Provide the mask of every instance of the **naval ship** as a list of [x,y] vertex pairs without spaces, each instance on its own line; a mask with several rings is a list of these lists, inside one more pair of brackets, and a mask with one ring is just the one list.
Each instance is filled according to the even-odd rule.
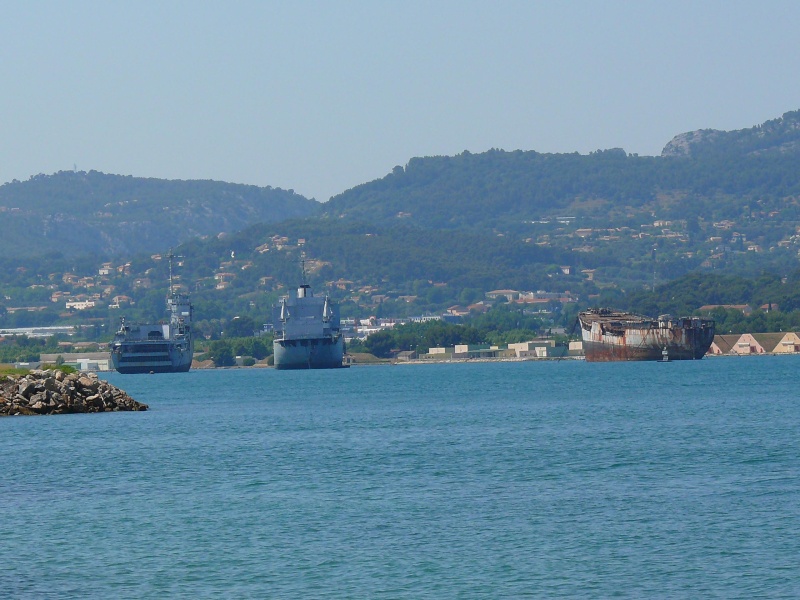
[[343,368],[344,342],[340,329],[340,321],[339,306],[327,296],[314,296],[305,279],[305,268],[303,260],[303,275],[302,284],[297,288],[295,296],[290,295],[282,298],[273,307],[273,322],[275,330],[275,337],[273,343],[275,369],[322,369]]
[[606,308],[594,308],[580,313],[578,318],[581,328],[585,358],[588,362],[670,360],[691,360],[700,359],[705,355],[714,339],[715,320],[696,317],[678,317],[663,315],[656,319]]
[[176,257],[170,252],[167,256],[169,260],[169,291],[166,302],[170,322],[153,324],[128,324],[123,316],[111,346],[111,357],[114,368],[121,374],[188,372],[191,366],[194,348],[192,325],[192,315],[193,309],[187,294],[177,291],[173,283],[172,259]]

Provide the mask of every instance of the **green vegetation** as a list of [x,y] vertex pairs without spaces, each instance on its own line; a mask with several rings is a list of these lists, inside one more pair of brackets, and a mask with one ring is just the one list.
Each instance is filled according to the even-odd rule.
[[[255,353],[234,349],[230,340],[250,338],[271,320],[271,305],[301,282],[300,259],[305,255],[308,283],[340,302],[343,318],[401,317],[458,312],[481,301],[487,305],[486,292],[498,289],[566,294],[580,302],[544,304],[536,326],[506,322],[494,329],[472,320],[455,329],[406,330],[403,338],[385,338],[381,344],[402,348],[455,339],[470,341],[475,329],[482,341],[502,343],[555,327],[569,328],[578,309],[591,305],[628,307],[646,314],[690,314],[704,304],[777,303],[781,312],[765,314],[763,327],[788,327],[800,305],[800,290],[795,285],[800,245],[800,113],[788,113],[781,118],[740,132],[702,132],[691,136],[686,156],[640,157],[615,148],[586,155],[493,150],[450,157],[414,158],[383,178],[351,189],[321,206],[290,191],[205,181],[173,182],[90,173],[64,172],[0,186],[0,328],[63,324],[81,325],[84,339],[109,340],[123,314],[129,320],[150,322],[164,318],[169,266],[161,254],[177,242],[176,282],[193,296],[196,330],[211,341],[225,341],[209,353],[222,363]],[[10,341],[0,345],[0,358],[22,358],[49,351]],[[66,309],[70,299],[95,302],[84,310]],[[726,313],[718,318],[730,328],[744,326]]]
[[44,364],[40,365],[39,370],[47,370],[60,371],[65,374],[69,374],[74,373],[78,371],[77,369],[68,365],[62,364]]
[[[0,375],[9,375],[16,376],[25,375],[29,373],[31,369],[8,367],[10,366],[0,366]],[[44,365],[40,365],[40,370],[46,370],[61,371],[66,374],[70,374],[78,371],[76,369],[67,365],[54,365],[46,364]]]
[[[622,150],[599,151],[588,155],[493,150],[480,154],[464,153],[458,156],[415,158],[382,179],[361,185],[334,198],[323,206],[326,215],[353,220],[413,223],[421,227],[486,231],[497,230],[521,234],[534,231],[531,222],[569,215],[583,226],[639,227],[652,222],[654,211],[656,218],[713,221],[754,216],[761,212],[779,210],[785,218],[798,219],[798,205],[794,200],[800,193],[800,175],[797,152],[757,154],[726,152],[685,159],[628,155]],[[800,137],[793,129],[794,140]]]
[[773,274],[765,273],[754,279],[739,276],[711,273],[704,274],[692,273],[657,287],[655,293],[644,291],[629,294],[627,298],[620,300],[619,304],[644,314],[653,314],[657,311],[675,314],[689,314],[704,305],[731,304],[748,304],[754,308],[771,303],[778,306],[784,313],[800,309],[800,271],[795,271],[790,277],[782,278]]
[[246,361],[245,366],[251,366],[257,361],[264,360],[272,354],[272,337],[267,335],[262,337],[246,337],[221,339],[208,342],[200,342],[196,351],[205,353],[199,357],[203,360],[212,359],[216,367],[235,366],[235,356],[251,357],[254,361]]
[[58,346],[59,337],[55,336],[44,338],[33,338],[23,335],[5,337],[0,342],[0,363],[37,362],[41,353],[55,353],[61,351]]
[[747,315],[740,309],[715,308],[708,313],[716,321],[718,333],[800,331],[800,269],[785,278],[766,273],[754,279],[718,274],[691,274],[658,287],[655,292],[640,292],[621,299],[617,305],[645,315],[672,314],[701,314],[698,308],[708,305],[736,305],[749,306],[753,313]]
[[28,369],[24,369],[11,367],[0,365],[0,375],[19,376],[25,375],[31,371]]
[[[380,331],[369,336],[363,344],[364,350],[378,357],[387,358],[397,351],[415,351],[419,353],[427,353],[431,347],[451,347],[457,344],[505,344],[533,339],[543,333],[543,324],[540,318],[526,314],[522,309],[501,306],[483,315],[469,319],[463,324],[455,324],[442,321],[432,321],[399,325],[394,328]],[[349,351],[358,351],[361,347],[350,345]]]
[[24,182],[15,181],[0,186],[0,255],[18,257],[56,253],[72,256],[90,253],[96,257],[108,257],[139,252],[159,252],[197,235],[216,235],[222,232],[235,232],[254,222],[275,222],[309,215],[317,209],[318,203],[286,190],[210,181],[173,181],[106,174],[95,171],[85,172],[62,171],[51,175],[37,175]]

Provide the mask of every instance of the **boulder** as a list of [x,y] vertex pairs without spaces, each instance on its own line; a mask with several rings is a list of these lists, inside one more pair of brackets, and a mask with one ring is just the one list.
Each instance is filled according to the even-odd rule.
[[83,376],[78,379],[78,383],[81,387],[92,390],[94,392],[96,392],[100,385],[99,380],[90,378],[91,377]]
[[25,398],[29,398],[34,392],[36,388],[36,380],[30,380],[26,378],[21,380],[18,387],[18,393]]
[[128,411],[144,411],[148,409],[148,405],[137,402],[125,392],[107,382],[99,380],[96,374],[92,373],[77,372],[66,375],[61,371],[50,371],[32,370],[25,376],[9,376],[0,378],[0,416],[24,414],[60,414],[82,412]]

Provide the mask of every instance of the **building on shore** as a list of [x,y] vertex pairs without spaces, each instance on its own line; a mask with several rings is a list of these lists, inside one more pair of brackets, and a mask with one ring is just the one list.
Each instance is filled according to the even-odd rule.
[[800,335],[795,332],[781,332],[777,333],[770,333],[720,334],[715,336],[708,353],[710,355],[752,355],[775,354],[795,354],[800,353]]
[[539,358],[557,358],[569,356],[581,356],[582,352],[579,341],[578,346],[570,347],[563,345],[557,345],[554,339],[539,339],[516,343],[511,343],[507,345],[493,345],[485,344],[469,345],[465,344],[452,347],[435,347],[429,348],[428,353],[420,355],[419,359],[440,360],[483,359],[516,359]]
[[59,360],[59,356],[63,360],[63,364],[70,366],[82,371],[107,371],[112,370],[110,356],[110,352],[85,352],[81,353],[72,353],[40,354],[40,364],[56,364]]

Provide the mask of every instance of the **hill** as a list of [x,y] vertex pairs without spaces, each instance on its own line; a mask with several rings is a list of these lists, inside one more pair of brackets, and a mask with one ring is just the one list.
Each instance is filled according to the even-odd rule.
[[[493,150],[480,154],[416,158],[379,180],[356,187],[321,205],[286,191],[213,182],[166,182],[87,173],[60,173],[0,187],[3,243],[12,249],[0,256],[5,327],[112,319],[122,308],[137,319],[161,315],[168,268],[160,254],[171,244],[182,257],[179,280],[192,293],[199,319],[210,332],[224,330],[221,324],[239,314],[259,323],[269,314],[268,305],[298,283],[300,254],[306,254],[310,283],[341,301],[344,316],[410,316],[497,300],[485,292],[506,289],[524,291],[533,309],[570,312],[574,307],[601,304],[637,307],[643,313],[690,312],[699,304],[774,303],[793,311],[800,306],[796,290],[800,237],[800,153],[793,151],[797,112],[757,127],[696,140],[693,151],[642,158],[617,149],[582,155]],[[78,312],[65,305],[76,300],[95,300],[94,309]],[[687,282],[676,287],[663,287],[676,280]],[[300,218],[285,220],[294,210]]]
[[536,229],[536,222],[570,215],[584,227],[635,226],[661,219],[700,219],[711,221],[736,218],[749,210],[781,211],[781,221],[798,221],[797,199],[800,195],[800,110],[741,132],[697,132],[676,137],[658,158],[631,155],[618,148],[588,154],[544,154],[533,151],[506,151],[494,149],[480,154],[465,152],[459,155],[414,158],[381,179],[366,183],[336,196],[322,207],[327,216],[343,219],[411,223],[424,228],[490,230],[527,235]]
[[[208,318],[221,318],[231,308],[246,312],[252,300],[264,306],[300,283],[300,257],[306,256],[308,281],[319,291],[325,290],[339,300],[352,302],[373,311],[383,304],[382,314],[439,310],[458,302],[466,304],[484,299],[484,291],[502,288],[543,289],[557,273],[560,286],[580,286],[580,276],[564,276],[559,269],[561,254],[529,244],[485,234],[427,231],[412,227],[383,227],[371,224],[332,222],[315,218],[278,224],[259,224],[237,234],[207,241],[196,240],[179,247],[180,253],[187,257],[181,271],[183,281],[190,282],[199,313],[203,310]],[[165,277],[164,267],[145,258],[140,269],[158,265],[157,276]]]
[[37,175],[24,182],[15,181],[0,186],[0,254],[7,256],[41,255],[50,252],[60,252],[70,255],[87,253],[100,257],[131,255],[140,252],[157,252],[195,237],[238,231],[255,222],[274,222],[309,215],[317,210],[318,203],[286,190],[211,181],[174,181],[105,174],[96,171],[84,172],[61,171],[52,175]]
[[703,157],[733,155],[783,154],[800,152],[800,110],[786,113],[781,117],[750,128],[727,132],[709,129],[699,130],[678,135],[665,146],[662,152],[662,157]]

